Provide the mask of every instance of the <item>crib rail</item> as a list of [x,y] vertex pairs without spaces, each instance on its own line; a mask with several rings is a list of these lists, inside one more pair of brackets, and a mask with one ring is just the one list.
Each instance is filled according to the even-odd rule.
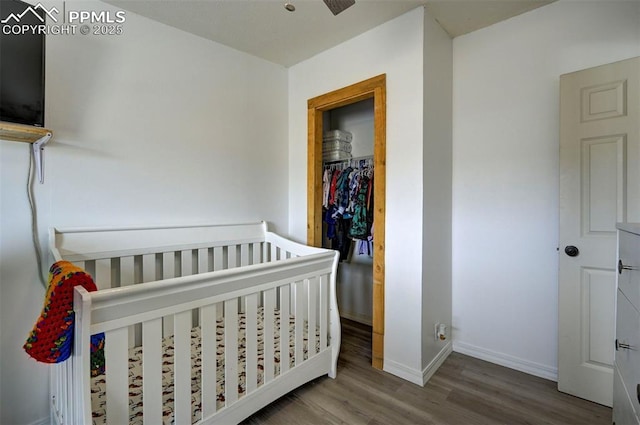
[[[201,405],[196,422],[202,424],[212,421],[237,422],[298,385],[323,374],[335,375],[340,338],[339,319],[335,297],[335,278],[338,253],[301,245],[266,231],[264,222],[247,226],[215,226],[188,228],[186,236],[179,235],[183,228],[165,234],[159,229],[124,229],[126,244],[106,231],[52,231],[54,258],[72,261],[91,273],[100,290],[90,293],[80,287],[75,290],[74,308],[76,316],[74,353],[70,361],[54,366],[51,386],[54,422],[60,424],[91,423],[90,362],[89,336],[102,332],[106,335],[106,417],[109,424],[129,423],[128,354],[132,347],[142,347],[144,423],[161,423],[163,406],[161,349],[163,338],[171,337],[174,345],[174,423],[192,423],[191,362],[191,330],[197,326],[201,332]],[[216,321],[224,321],[224,405],[217,404]],[[241,361],[237,350],[238,318],[241,313],[245,319],[246,358]],[[238,367],[244,367],[245,391],[241,396],[238,389]],[[292,324],[283,319],[278,330],[271,326],[276,317],[285,318],[291,317]],[[193,229],[209,232],[207,238],[194,237]],[[258,367],[258,351],[264,352],[264,364]],[[256,342],[256,334],[263,331],[263,343]],[[143,243],[130,241],[131,235],[147,241]],[[264,321],[264,329],[258,329],[258,316]],[[150,240],[158,245],[153,248],[144,248]],[[292,375],[299,375],[301,380],[282,379]],[[279,365],[273,361],[277,352],[281,353]],[[290,331],[294,336],[289,347]],[[150,230],[153,237],[142,234]],[[92,240],[88,235],[100,236]]]
[[170,315],[186,309],[199,308],[205,305],[233,298],[238,298],[273,287],[331,273],[334,253],[330,252],[295,258],[285,264],[267,263],[210,273],[198,274],[181,278],[167,279],[162,281],[105,290],[88,294],[91,301],[91,318],[92,334],[142,322],[150,317]]
[[168,252],[202,248],[263,241],[267,229],[265,221],[257,223],[220,225],[209,225],[181,227],[158,227],[106,229],[84,229],[80,228],[62,229],[51,228],[50,233],[50,248],[55,260],[63,259],[73,262],[104,258],[111,258],[143,255],[158,252]]

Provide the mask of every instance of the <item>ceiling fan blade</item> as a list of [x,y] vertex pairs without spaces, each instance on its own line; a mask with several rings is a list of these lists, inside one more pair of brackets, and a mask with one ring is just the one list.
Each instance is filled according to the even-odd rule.
[[351,6],[355,4],[355,0],[323,0],[324,2],[334,15],[337,15],[345,10]]

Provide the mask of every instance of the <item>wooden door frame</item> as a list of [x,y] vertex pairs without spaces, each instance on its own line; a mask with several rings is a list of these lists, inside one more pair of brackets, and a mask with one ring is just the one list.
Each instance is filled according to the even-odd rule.
[[307,243],[312,246],[322,246],[322,157],[323,113],[330,110],[372,98],[374,102],[374,165],[375,171],[374,184],[373,275],[372,366],[378,369],[383,369],[384,347],[384,294],[385,260],[385,210],[386,146],[386,73],[364,81],[321,95],[308,100],[308,161],[307,166],[308,174],[307,197]]

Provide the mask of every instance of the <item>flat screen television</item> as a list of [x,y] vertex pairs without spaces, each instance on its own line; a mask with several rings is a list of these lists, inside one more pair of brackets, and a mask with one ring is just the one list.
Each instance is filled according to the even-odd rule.
[[0,121],[44,127],[45,65],[45,33],[35,33],[21,30],[23,25],[43,25],[45,15],[42,9],[36,8],[27,3],[17,0],[0,0]]

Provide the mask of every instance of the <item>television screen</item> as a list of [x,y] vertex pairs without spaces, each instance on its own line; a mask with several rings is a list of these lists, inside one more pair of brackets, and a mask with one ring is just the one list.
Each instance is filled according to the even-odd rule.
[[22,30],[25,25],[43,25],[45,16],[43,11],[19,0],[0,0],[0,121],[39,126],[44,127],[44,69],[45,35]]

